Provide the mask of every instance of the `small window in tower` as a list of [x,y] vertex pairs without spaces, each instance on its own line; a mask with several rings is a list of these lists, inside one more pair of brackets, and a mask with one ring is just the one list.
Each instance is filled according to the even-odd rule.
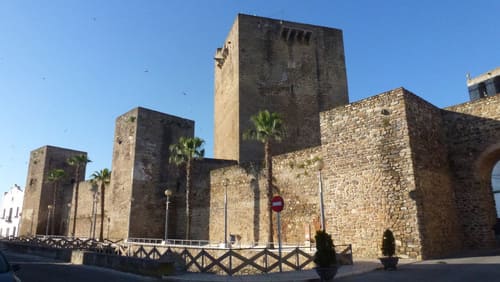
[[304,37],[304,41],[307,43],[309,43],[311,38],[312,32],[306,32]]
[[479,97],[482,98],[486,97],[488,96],[486,86],[484,82],[480,83],[479,82],[478,87]]
[[281,34],[282,39],[286,41],[288,37],[289,28],[283,28]]
[[289,33],[288,41],[293,42],[295,40],[296,32],[298,31],[294,30],[291,30],[290,35]]
[[304,38],[304,31],[300,30],[297,32],[297,40],[298,42],[302,42]]
[[496,76],[493,80],[494,87],[495,91],[495,94],[500,94],[500,76]]

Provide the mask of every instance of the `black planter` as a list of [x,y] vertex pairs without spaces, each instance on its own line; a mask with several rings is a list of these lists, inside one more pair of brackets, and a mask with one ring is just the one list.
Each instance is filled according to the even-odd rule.
[[399,257],[381,257],[379,259],[383,265],[384,266],[384,270],[396,270],[399,259]]
[[316,267],[314,268],[321,279],[321,281],[332,281],[337,272],[338,268],[337,266],[332,266],[330,267]]

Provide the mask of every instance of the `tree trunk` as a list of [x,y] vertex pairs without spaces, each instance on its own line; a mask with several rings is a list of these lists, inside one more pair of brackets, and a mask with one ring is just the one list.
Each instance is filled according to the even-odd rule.
[[102,180],[101,185],[101,213],[100,218],[101,216],[101,221],[99,237],[99,241],[103,242],[104,218],[104,214],[105,196],[105,184],[104,180]]
[[76,222],[78,205],[79,191],[79,184],[80,172],[80,168],[78,164],[76,168],[75,183],[75,196],[74,209],[74,213],[73,217],[74,217],[73,221],[72,234],[71,232],[72,237],[75,237],[76,229]]
[[269,141],[264,143],[265,159],[265,164],[267,172],[267,201],[268,221],[269,228],[268,233],[267,248],[274,248],[273,235],[273,228],[272,209],[272,205],[271,201],[273,193],[272,188],[273,187],[272,180],[273,175],[272,174],[272,161],[271,150],[270,146],[271,146]]
[[190,192],[192,183],[191,182],[191,176],[192,164],[193,160],[189,159],[187,162],[186,167],[186,237],[185,235],[186,240],[190,240],[190,226],[191,222],[190,203]]

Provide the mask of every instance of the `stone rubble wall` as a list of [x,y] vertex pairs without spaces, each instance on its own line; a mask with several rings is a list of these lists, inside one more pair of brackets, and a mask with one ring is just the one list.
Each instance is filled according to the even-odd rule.
[[[454,196],[450,169],[448,161],[448,149],[442,116],[442,110],[414,95],[406,93],[405,95],[408,126],[413,163],[416,189],[410,192],[410,197],[417,202],[417,218],[421,234],[422,254],[423,258],[435,257],[452,254],[462,249],[463,231],[459,219]],[[408,242],[410,246],[414,242]]]
[[453,187],[460,220],[463,226],[465,246],[469,248],[489,248],[495,246],[494,232],[492,228],[496,221],[495,204],[491,188],[491,172],[496,162],[500,160],[500,94],[490,97],[446,108],[442,111],[449,152],[449,159],[453,180]]
[[406,112],[405,89],[399,88],[349,105],[321,113],[322,149],[325,162],[324,176],[326,189],[325,203],[327,231],[332,233],[333,237],[352,244],[354,257],[376,257],[381,255],[380,250],[384,229],[392,229],[396,239],[396,254],[403,257],[420,257],[421,251],[420,232],[417,219],[417,207],[415,201],[409,197],[409,192],[415,190],[415,183]]
[[[224,243],[224,179],[228,179],[227,192],[228,214],[228,235],[235,235],[236,243],[243,246],[256,245],[264,245],[267,241],[268,235],[267,190],[265,173],[260,163],[248,163],[232,166],[212,171],[210,175],[211,179],[210,202],[210,230],[209,237],[210,241]],[[320,147],[313,148],[274,157],[273,161],[274,195],[280,195],[284,198],[285,206],[281,213],[282,235],[282,242],[303,245],[314,235],[314,231],[319,227],[319,214],[318,185],[316,172],[313,167],[315,159],[319,156]],[[273,213],[273,228],[274,242],[278,241],[277,232],[276,213]]]

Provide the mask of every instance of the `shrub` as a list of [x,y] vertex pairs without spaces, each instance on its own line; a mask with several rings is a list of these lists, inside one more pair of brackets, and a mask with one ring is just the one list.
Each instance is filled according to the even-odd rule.
[[337,264],[336,257],[335,247],[330,234],[327,233],[323,230],[318,230],[315,235],[316,247],[316,252],[314,257],[314,261],[318,267],[329,267]]
[[386,256],[390,257],[394,256],[395,252],[395,240],[393,234],[391,230],[388,229],[384,231],[383,237],[382,246],[381,250],[383,255]]

